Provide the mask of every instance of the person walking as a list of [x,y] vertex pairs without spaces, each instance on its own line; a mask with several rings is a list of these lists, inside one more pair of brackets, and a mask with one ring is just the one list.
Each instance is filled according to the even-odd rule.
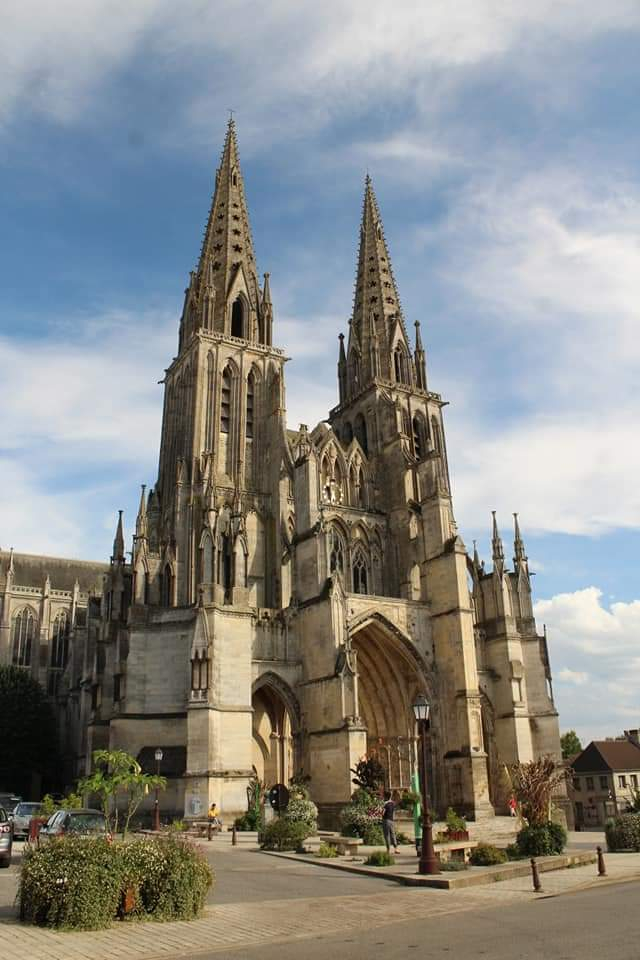
[[516,817],[517,813],[517,802],[513,794],[508,801],[508,805],[511,817]]
[[382,823],[383,833],[387,851],[390,852],[390,847],[393,846],[395,854],[399,853],[397,842],[394,819],[395,815],[395,804],[391,797],[391,791],[386,791],[384,795],[385,802],[383,809]]

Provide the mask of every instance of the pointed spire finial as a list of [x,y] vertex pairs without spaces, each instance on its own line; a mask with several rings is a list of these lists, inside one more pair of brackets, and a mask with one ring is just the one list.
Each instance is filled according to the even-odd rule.
[[118,510],[119,514],[115,537],[114,538],[112,560],[114,562],[124,562],[125,558],[125,547],[123,529],[123,510]]
[[492,512],[492,556],[494,563],[494,568],[501,573],[504,567],[504,552],[502,540],[498,528],[495,509]]
[[518,514],[514,512],[514,568],[518,571],[524,571],[528,576],[528,559],[525,548],[524,542],[521,535],[519,523]]
[[477,548],[477,542],[474,538],[473,543],[473,562],[474,566],[478,571],[480,568],[480,560]]

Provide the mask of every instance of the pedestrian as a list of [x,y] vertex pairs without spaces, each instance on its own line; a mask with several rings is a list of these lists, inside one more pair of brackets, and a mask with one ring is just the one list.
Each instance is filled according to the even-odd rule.
[[222,822],[218,815],[216,801],[212,801],[209,807],[208,812],[208,821],[212,828],[217,829],[222,829]]
[[512,795],[509,800],[508,803],[511,818],[512,817],[516,817],[517,813],[517,802],[514,796]]
[[390,852],[390,847],[393,846],[395,854],[399,853],[397,842],[394,819],[395,813],[395,804],[391,797],[391,791],[386,791],[384,795],[385,802],[383,809],[382,826],[387,852]]

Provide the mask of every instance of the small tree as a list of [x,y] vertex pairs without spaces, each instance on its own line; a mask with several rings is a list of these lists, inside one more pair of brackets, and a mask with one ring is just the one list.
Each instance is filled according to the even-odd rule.
[[522,816],[530,826],[541,826],[547,824],[550,820],[552,797],[557,787],[567,779],[567,772],[564,767],[559,766],[552,757],[547,756],[525,763],[514,764],[506,768],[512,791]]
[[385,780],[385,770],[375,756],[365,757],[356,764],[356,767],[350,770],[355,775],[352,781],[354,785],[370,794],[376,794],[384,784]]
[[575,731],[576,730],[569,730],[561,736],[560,740],[561,744],[562,755],[564,759],[568,759],[579,754],[582,750],[582,745],[580,740]]
[[123,836],[126,836],[131,820],[143,799],[152,789],[165,789],[167,781],[165,777],[143,773],[140,765],[134,757],[124,751],[114,750],[98,750],[93,753],[94,773],[78,782],[78,792],[96,794],[99,798],[104,813],[114,833],[118,831],[118,797],[125,795],[126,805],[123,821]]

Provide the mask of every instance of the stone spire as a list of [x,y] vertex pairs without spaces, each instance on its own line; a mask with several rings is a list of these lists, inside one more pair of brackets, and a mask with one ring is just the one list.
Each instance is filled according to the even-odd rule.
[[344,333],[339,333],[339,349],[338,372],[339,394],[339,401],[341,404],[345,402],[347,398],[347,385],[346,381],[347,377],[347,370],[346,357],[344,343]]
[[195,292],[199,314],[198,326],[205,327],[205,318],[209,329],[224,333],[229,323],[229,302],[239,291],[248,299],[248,314],[245,318],[245,339],[253,339],[253,331],[260,306],[260,296],[252,238],[237,145],[234,120],[230,120],[228,126],[220,164],[216,174],[215,189],[203,240],[199,262],[195,277]]
[[[397,328],[408,359],[410,355],[409,344],[385,238],[381,217],[370,177],[366,176],[353,313],[348,348],[348,366],[351,377],[353,351],[359,354],[361,366],[359,379],[361,386],[377,375],[385,379],[395,379],[391,356],[394,334]],[[377,358],[378,373],[375,368]]]
[[492,511],[492,555],[494,566],[494,571],[502,575],[504,568],[504,552],[502,540],[499,533],[496,517],[496,511]]
[[518,514],[514,512],[514,569],[518,575],[524,576],[526,580],[529,580],[529,575],[528,560],[523,539],[522,539],[519,525]]
[[416,379],[416,385],[423,390],[427,390],[426,363],[425,354],[421,338],[420,327],[420,323],[416,319],[415,324],[416,331],[414,356]]
[[136,522],[136,538],[141,539],[147,537],[147,511],[145,493],[147,485],[141,484],[141,494],[138,512]]
[[123,511],[119,509],[119,515],[117,527],[113,544],[112,561],[114,563],[123,563],[125,560],[125,547],[123,529]]
[[261,336],[259,337],[260,341],[268,345],[272,345],[272,333],[273,311],[270,288],[270,275],[268,272],[264,274],[264,280],[260,310]]

